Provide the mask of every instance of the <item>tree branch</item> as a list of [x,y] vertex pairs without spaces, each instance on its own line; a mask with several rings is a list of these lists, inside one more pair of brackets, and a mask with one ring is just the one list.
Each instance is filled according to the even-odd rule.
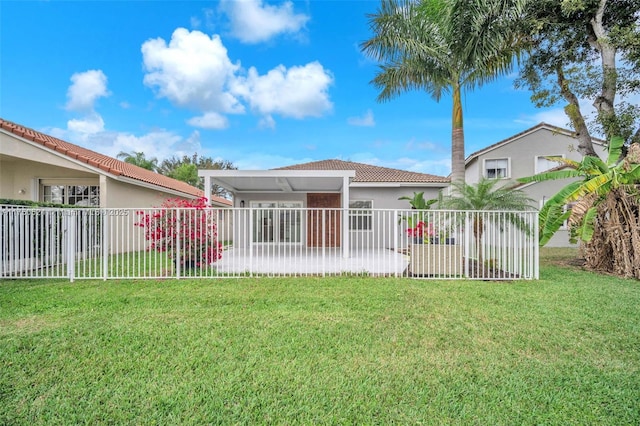
[[584,156],[597,156],[594,149],[589,131],[581,112],[578,99],[569,87],[569,83],[565,76],[561,65],[559,63],[556,68],[557,81],[561,91],[561,94],[568,103],[568,105],[564,107],[565,112],[570,119],[576,133],[576,136],[579,142],[578,147],[578,151]]

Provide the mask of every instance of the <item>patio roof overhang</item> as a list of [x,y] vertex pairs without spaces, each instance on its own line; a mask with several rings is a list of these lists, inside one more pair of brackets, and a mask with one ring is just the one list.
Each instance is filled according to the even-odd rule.
[[[208,194],[213,182],[234,194],[253,192],[260,193],[282,193],[335,192],[340,192],[342,196],[342,208],[346,210],[349,206],[349,189],[351,180],[355,177],[355,170],[199,170],[198,175],[204,178],[205,194]],[[349,218],[348,214],[343,214],[341,230],[342,251],[345,258],[349,257]]]
[[246,192],[268,192],[272,193],[285,192],[343,192],[349,185],[355,174],[355,170],[199,170],[198,175],[205,178],[205,186],[209,182],[220,186],[235,194]]

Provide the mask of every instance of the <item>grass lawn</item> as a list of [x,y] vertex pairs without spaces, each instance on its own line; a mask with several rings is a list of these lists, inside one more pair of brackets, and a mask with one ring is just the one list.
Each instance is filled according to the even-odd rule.
[[640,282],[593,274],[565,264],[576,254],[563,249],[542,251],[541,280],[519,282],[433,281],[366,277],[188,280],[97,281],[0,280],[0,424],[428,424],[527,425],[640,424]]

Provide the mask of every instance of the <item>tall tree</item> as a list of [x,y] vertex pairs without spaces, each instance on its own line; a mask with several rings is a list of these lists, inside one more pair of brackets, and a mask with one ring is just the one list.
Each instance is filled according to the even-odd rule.
[[495,79],[511,70],[514,60],[522,45],[517,25],[524,10],[525,0],[383,0],[376,14],[369,15],[369,22],[373,37],[361,44],[361,48],[366,54],[380,62],[379,71],[371,83],[381,90],[378,101],[386,101],[408,90],[425,90],[434,100],[439,101],[443,93],[450,93],[453,99],[452,118],[452,182],[464,182],[465,176],[464,132],[462,104],[462,90],[471,90]]
[[[233,170],[237,169],[232,162],[225,160],[215,160],[210,157],[202,157],[195,153],[191,156],[184,155],[182,158],[175,156],[163,160],[158,168],[158,172],[164,175],[186,182],[194,186],[204,190],[204,183],[197,173],[197,169],[220,170]],[[211,195],[221,196],[224,197],[228,195],[227,191],[217,185],[213,185],[211,191]]]
[[[546,107],[564,101],[564,109],[579,141],[578,150],[584,155],[595,156],[591,134],[595,131],[610,140],[621,135],[627,144],[640,142],[640,106],[617,99],[619,94],[629,96],[640,89],[640,31],[638,25],[639,0],[538,0],[530,6],[526,14],[531,43],[529,54],[523,65],[517,85],[527,87],[533,91],[532,99],[536,105]],[[590,101],[596,110],[596,118],[590,121],[583,110],[584,100]]]
[[157,165],[158,161],[155,157],[151,158],[146,158],[145,152],[133,152],[129,153],[122,151],[117,155],[117,158],[123,160],[124,162],[138,166],[148,170],[155,171],[157,170]]

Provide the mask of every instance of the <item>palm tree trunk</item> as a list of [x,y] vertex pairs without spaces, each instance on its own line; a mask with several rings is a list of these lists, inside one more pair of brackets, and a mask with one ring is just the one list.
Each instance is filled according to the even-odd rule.
[[464,141],[463,116],[461,98],[461,90],[459,82],[453,85],[453,99],[452,122],[452,142],[451,153],[452,157],[451,176],[451,183],[456,182],[465,183],[465,158]]

